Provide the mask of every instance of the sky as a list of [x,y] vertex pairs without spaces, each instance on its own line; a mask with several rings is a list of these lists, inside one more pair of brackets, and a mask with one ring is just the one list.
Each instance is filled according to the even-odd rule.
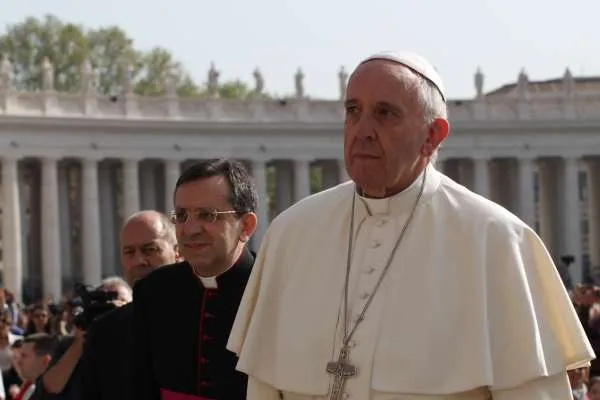
[[214,1],[190,0],[0,0],[0,28],[18,22],[29,16],[42,17],[49,12],[66,21],[93,27],[118,25],[132,37],[137,48],[144,49],[161,46],[170,50],[199,83],[205,83],[210,63],[214,62],[223,80],[241,79],[253,86],[252,73],[257,66],[264,76],[266,92],[282,95],[294,93],[294,76],[299,67],[304,71],[305,94],[313,98],[336,99],[339,95],[338,72],[342,64],[350,72],[362,58],[379,51],[397,49],[415,51],[429,59],[441,72],[449,99],[462,99],[474,97],[474,74],[479,66],[485,77],[484,91],[490,90],[515,80],[523,67],[532,81],[561,77],[568,66],[575,77],[600,75],[600,55],[597,44],[597,17],[600,13],[600,0],[547,1],[543,0],[229,0]]

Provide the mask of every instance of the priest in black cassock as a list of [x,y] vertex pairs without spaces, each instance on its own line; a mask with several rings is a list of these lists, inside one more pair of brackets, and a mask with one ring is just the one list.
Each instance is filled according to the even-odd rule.
[[134,364],[134,400],[241,400],[246,398],[247,377],[235,370],[237,357],[225,348],[254,260],[254,254],[246,247],[257,226],[256,210],[258,203],[258,196],[251,177],[240,162],[220,159],[201,162],[185,170],[175,186],[173,219],[181,255],[186,261],[156,270],[137,283],[134,289]]

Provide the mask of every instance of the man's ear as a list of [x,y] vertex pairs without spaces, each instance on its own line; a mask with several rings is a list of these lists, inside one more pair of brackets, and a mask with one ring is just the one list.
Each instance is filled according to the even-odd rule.
[[240,222],[241,220],[241,228],[240,239],[238,239],[244,243],[247,243],[256,230],[258,225],[258,221],[256,213],[250,212],[241,217]]
[[449,123],[446,119],[440,118],[436,118],[429,126],[426,140],[422,147],[421,152],[423,156],[431,157],[447,137],[449,133]]
[[175,244],[174,246],[175,260],[176,262],[180,262],[184,260],[180,253],[180,249],[178,244]]

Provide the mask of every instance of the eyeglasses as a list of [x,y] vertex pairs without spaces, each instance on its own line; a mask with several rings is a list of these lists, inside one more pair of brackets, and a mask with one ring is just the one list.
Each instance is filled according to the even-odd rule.
[[199,209],[188,210],[184,209],[178,209],[170,212],[170,217],[173,223],[180,224],[187,222],[190,217],[195,221],[199,221],[207,223],[213,223],[220,219],[222,215],[233,214],[237,214],[236,210],[221,211],[213,209],[204,209]]

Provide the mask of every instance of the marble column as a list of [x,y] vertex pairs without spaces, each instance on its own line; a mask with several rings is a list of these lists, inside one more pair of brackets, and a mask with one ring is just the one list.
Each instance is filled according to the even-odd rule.
[[139,173],[140,181],[140,209],[145,210],[158,210],[157,199],[157,183],[156,164],[152,161],[147,160],[147,161],[140,164],[140,169]]
[[535,160],[531,158],[520,158],[518,161],[519,178],[518,179],[519,204],[518,209],[520,218],[533,229],[535,229],[536,215],[534,184],[534,176],[535,172],[534,167]]
[[473,188],[475,192],[484,197],[490,198],[490,179],[489,162],[489,158],[485,157],[474,158],[473,165],[473,170],[474,174],[473,183]]
[[277,161],[275,164],[275,171],[276,183],[275,187],[276,195],[276,214],[281,213],[293,204],[293,191],[292,184],[294,177],[291,165],[285,161]]
[[557,262],[560,255],[559,234],[560,219],[556,217],[560,211],[558,205],[557,175],[555,161],[547,159],[538,163],[539,167],[538,171],[539,189],[539,215],[540,229],[539,234],[549,251]]
[[124,212],[123,219],[126,219],[135,212],[140,211],[140,194],[139,171],[139,160],[135,159],[126,159],[122,161],[123,175],[123,196],[124,206],[123,208]]
[[588,162],[588,172],[587,176],[588,182],[588,210],[589,232],[588,243],[589,243],[590,269],[597,275],[600,271],[600,159],[595,159]]
[[99,193],[100,199],[99,206],[101,218],[100,220],[101,230],[102,256],[102,270],[104,276],[109,276],[117,274],[120,269],[120,245],[119,240],[120,226],[117,213],[118,205],[116,183],[115,177],[116,173],[115,165],[110,162],[106,161],[99,164]]
[[294,160],[294,199],[296,203],[302,199],[311,195],[310,176],[310,161],[305,159],[301,159],[297,160]]
[[43,158],[42,163],[41,222],[42,234],[42,263],[43,297],[58,301],[62,297],[61,272],[60,241],[61,235],[60,226],[57,163],[56,158]]
[[582,281],[583,277],[582,264],[582,245],[581,222],[580,192],[579,183],[579,168],[578,159],[573,157],[564,158],[564,166],[562,179],[564,200],[563,203],[563,224],[562,239],[563,237],[562,255],[572,255],[576,258],[571,268],[571,275],[574,283],[578,283]]
[[63,282],[70,282],[75,278],[73,256],[73,224],[74,216],[78,213],[71,208],[71,167],[70,163],[59,163],[58,170],[59,199],[60,209],[61,248],[61,256],[62,276]]
[[85,284],[96,286],[100,284],[102,277],[102,270],[101,247],[99,199],[98,160],[92,159],[84,159],[82,162],[82,263],[83,279]]
[[21,202],[19,190],[18,158],[4,157],[2,161],[2,239],[3,275],[5,287],[14,293],[15,301],[19,303],[22,301],[23,261],[21,215]]
[[267,189],[266,166],[266,162],[262,160],[253,160],[251,168],[255,184],[259,197],[259,204],[257,212],[258,224],[256,231],[254,234],[253,239],[254,248],[258,250],[269,225],[269,199]]
[[176,184],[181,174],[181,164],[179,160],[165,160],[164,164],[165,172],[165,212],[171,211],[174,207],[174,193]]

